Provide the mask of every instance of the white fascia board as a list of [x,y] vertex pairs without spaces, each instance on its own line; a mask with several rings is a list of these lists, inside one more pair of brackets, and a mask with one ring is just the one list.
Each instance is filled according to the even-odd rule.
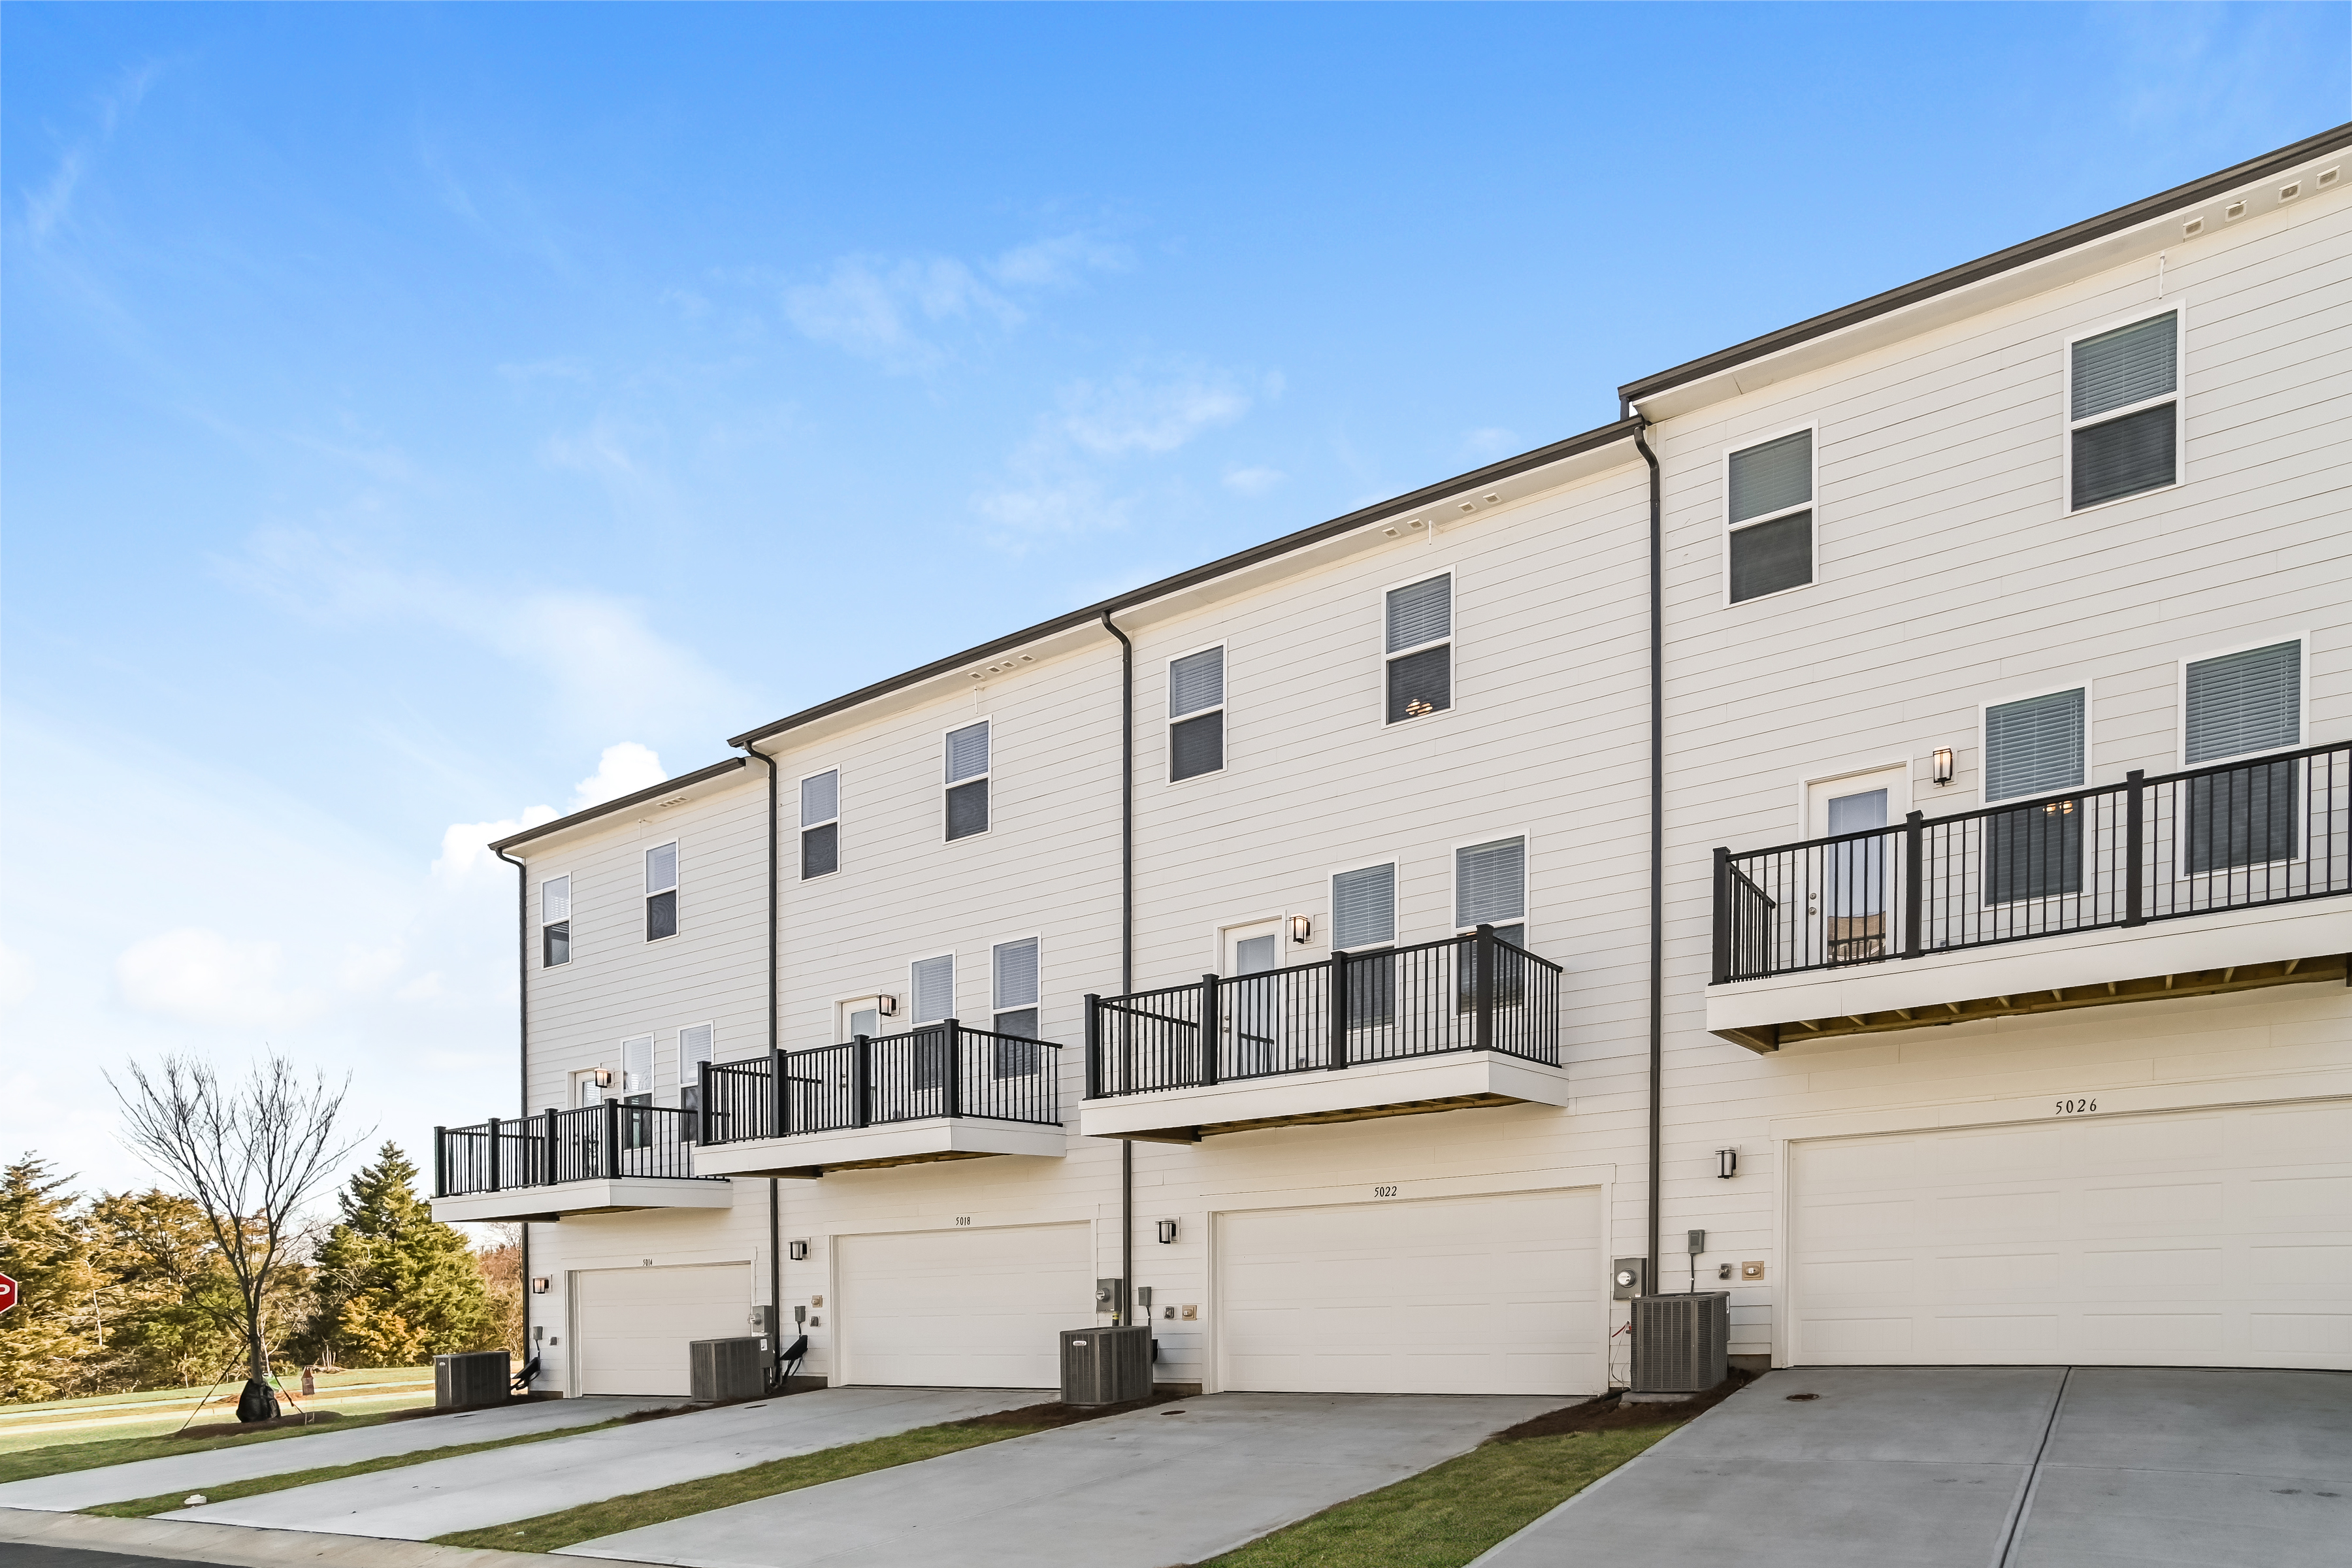
[[1472,1051],[1368,1063],[1336,1071],[1313,1072],[1088,1100],[1080,1107],[1080,1132],[1089,1137],[1113,1137],[1172,1128],[1308,1116],[1416,1101],[1485,1095],[1565,1108],[1572,1102],[1566,1071],[1495,1052]]
[[619,1212],[663,1208],[722,1209],[733,1206],[733,1183],[680,1178],[623,1177],[509,1189],[432,1199],[433,1218],[445,1224],[517,1220],[555,1215]]
[[934,1155],[970,1154],[1061,1158],[1067,1153],[1068,1137],[1065,1128],[963,1118],[940,1118],[859,1129],[849,1129],[696,1147],[694,1160],[698,1175],[723,1175],[847,1164],[877,1160],[914,1160]]

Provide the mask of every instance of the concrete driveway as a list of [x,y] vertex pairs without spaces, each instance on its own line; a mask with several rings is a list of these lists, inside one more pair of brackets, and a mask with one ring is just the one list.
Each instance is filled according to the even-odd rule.
[[954,1563],[959,1568],[1158,1568],[1202,1561],[1347,1499],[1397,1481],[1472,1447],[1494,1432],[1570,1402],[1555,1397],[1226,1394],[1128,1413],[630,1531],[566,1549],[566,1554],[713,1568],[768,1568],[787,1541],[793,1568],[906,1568],[907,1563]]
[[709,1410],[478,1455],[460,1457],[169,1513],[160,1518],[415,1541],[554,1512],[586,1502],[736,1470],[775,1459],[1055,1399],[1055,1391],[918,1389],[851,1386],[821,1390],[755,1404]]
[[196,1491],[238,1480],[302,1469],[356,1463],[377,1458],[598,1423],[635,1410],[677,1404],[676,1399],[594,1397],[521,1403],[489,1410],[424,1417],[345,1431],[328,1430],[236,1447],[197,1452],[0,1484],[0,1507],[63,1511],[183,1490]]
[[1735,1553],[1746,1568],[2146,1568],[2154,1563],[2220,1568],[2337,1568],[2352,1538],[2352,1373],[2232,1369],[2027,1368],[1784,1370],[1772,1373],[1480,1558],[1474,1568],[1560,1568],[1567,1563],[1610,1563],[1613,1568],[1678,1568],[1704,1555]]

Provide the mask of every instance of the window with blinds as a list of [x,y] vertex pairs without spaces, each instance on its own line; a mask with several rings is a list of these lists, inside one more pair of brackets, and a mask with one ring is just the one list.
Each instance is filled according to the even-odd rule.
[[2072,341],[2069,346],[2067,414],[2070,507],[2076,510],[2174,484],[2178,480],[2180,411],[2179,395],[2179,313],[2175,310]]
[[1393,862],[1337,873],[1332,879],[1332,946],[1344,951],[1387,946],[1394,942],[1396,935],[1396,868]]
[[954,1001],[954,961],[952,953],[916,960],[910,965],[910,994],[914,1024],[920,1025],[939,1022],[952,1015]]
[[[992,951],[992,1030],[995,1034],[1027,1040],[1039,1039],[1040,1006],[1039,939],[1033,937],[995,944]],[[1035,1047],[1002,1039],[992,1042],[992,1071],[999,1079],[1029,1076],[1038,1071],[1040,1053]]]
[[1449,572],[1387,591],[1385,597],[1385,722],[1393,724],[1450,709],[1454,581]]
[[653,1057],[655,1036],[647,1034],[625,1038],[622,1043],[622,1058],[623,1069],[619,1088],[622,1099],[627,1103],[649,1103],[653,1087]]
[[2301,743],[2302,690],[2302,649],[2298,639],[2189,662],[2185,670],[2184,717],[2184,762],[2191,766],[2270,751],[2293,748]]
[[945,738],[946,788],[944,805],[945,837],[950,841],[987,832],[990,825],[991,722],[983,721],[949,732]]
[[541,921],[542,934],[542,967],[554,967],[569,963],[571,957],[571,880],[568,875],[543,880],[541,887]]
[[1988,803],[2055,793],[2082,786],[2084,779],[2085,691],[2081,688],[1988,707],[1985,712],[1986,795]]
[[652,942],[675,936],[678,931],[679,847],[676,841],[647,849],[645,853],[646,877],[646,941]]
[[834,873],[839,866],[839,808],[840,781],[838,769],[806,776],[800,784],[801,876],[803,880]]
[[1499,928],[1523,921],[1526,913],[1525,838],[1514,837],[1456,849],[1455,856],[1456,927],[1467,931],[1480,924],[1492,924]]
[[1169,698],[1168,750],[1171,783],[1223,770],[1225,713],[1224,648],[1221,646],[1183,656],[1169,662]]
[[1808,584],[1813,581],[1814,435],[1809,427],[1726,454],[1725,469],[1728,602],[1737,604]]
[[[680,1027],[677,1033],[677,1056],[680,1109],[691,1114],[700,1110],[701,1068],[714,1058],[715,1024],[706,1023]],[[691,1140],[695,1131],[694,1123],[688,1121],[682,1135]]]

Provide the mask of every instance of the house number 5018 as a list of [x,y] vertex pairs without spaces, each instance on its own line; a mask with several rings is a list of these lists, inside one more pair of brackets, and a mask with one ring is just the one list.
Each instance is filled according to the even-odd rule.
[[2059,1115],[2075,1115],[2095,1112],[2099,1109],[2095,1099],[2062,1099],[2054,1101],[2055,1113]]
[[954,1219],[954,1224],[959,1226],[970,1226],[972,1223],[972,1217],[969,1215],[956,1215]]

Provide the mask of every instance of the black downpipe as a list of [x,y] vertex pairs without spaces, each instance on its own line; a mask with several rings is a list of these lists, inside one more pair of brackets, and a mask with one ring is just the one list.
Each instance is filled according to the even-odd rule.
[[[768,900],[766,938],[767,958],[767,1040],[771,1061],[779,1041],[779,908],[780,822],[779,772],[775,758],[746,744],[743,751],[765,763],[768,775]],[[771,1300],[775,1318],[772,1348],[779,1352],[783,1348],[781,1286],[780,1225],[780,1185],[778,1178],[768,1178],[768,1219],[771,1273]],[[773,1370],[780,1372],[783,1363],[779,1356]]]
[[1663,1053],[1664,828],[1663,560],[1662,479],[1659,461],[1644,438],[1647,420],[1636,426],[1633,438],[1649,469],[1650,737],[1650,821],[1648,998],[1648,1142],[1647,1160],[1646,1287],[1651,1293],[1660,1289],[1659,1270],[1661,1226]]
[[[1122,795],[1121,833],[1121,995],[1133,993],[1133,653],[1131,640],[1114,625],[1109,611],[1103,612],[1102,626],[1121,643],[1122,703],[1121,764]],[[1113,1313],[1116,1326],[1130,1321],[1133,1265],[1133,1141],[1120,1140],[1121,1275]]]
[[[519,1117],[529,1119],[529,1015],[528,988],[530,943],[529,937],[528,868],[526,863],[507,855],[502,849],[492,851],[518,869],[519,1110]],[[526,1369],[535,1363],[530,1348],[530,1226],[528,1220],[520,1222],[519,1282],[522,1319],[520,1330],[523,1342],[516,1351]]]

